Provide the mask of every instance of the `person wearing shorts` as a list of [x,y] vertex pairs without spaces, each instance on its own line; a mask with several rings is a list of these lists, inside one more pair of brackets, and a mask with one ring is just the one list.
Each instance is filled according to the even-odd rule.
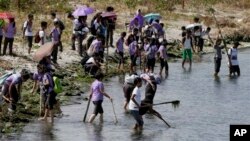
[[138,130],[142,130],[143,128],[143,124],[144,124],[142,116],[139,113],[139,109],[141,105],[141,95],[140,88],[142,85],[142,79],[140,78],[135,78],[134,83],[136,86],[133,91],[132,94],[129,104],[129,108],[130,112],[136,121],[134,128],[134,129]]
[[96,73],[95,78],[96,80],[92,83],[90,93],[90,97],[95,107],[93,112],[88,121],[91,123],[92,123],[97,115],[100,114],[100,122],[103,122],[103,114],[104,112],[102,107],[103,97],[104,96],[108,97],[112,102],[112,98],[104,91],[104,86],[102,80],[104,76],[101,72],[97,72],[99,73]]
[[191,69],[192,63],[192,50],[194,51],[193,45],[192,41],[191,32],[192,31],[188,30],[186,35],[187,36],[183,37],[182,41],[183,47],[183,54],[182,58],[183,56],[182,66],[184,69],[184,65],[186,61],[186,60],[188,56],[189,61],[189,65]]

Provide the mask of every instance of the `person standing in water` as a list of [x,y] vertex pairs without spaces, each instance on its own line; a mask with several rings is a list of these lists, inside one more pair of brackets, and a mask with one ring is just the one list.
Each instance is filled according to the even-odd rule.
[[222,41],[219,37],[216,41],[215,46],[214,44],[215,54],[214,59],[215,67],[215,71],[214,76],[217,77],[220,70],[222,57],[222,49],[225,47],[221,45],[221,41]]
[[234,42],[234,43],[233,47],[228,50],[229,64],[229,76],[232,77],[230,76],[235,75],[236,72],[239,77],[240,75],[240,71],[238,59],[238,46],[241,44],[238,42]]
[[92,83],[90,92],[90,96],[89,96],[91,99],[95,107],[93,113],[90,117],[88,121],[90,122],[88,123],[92,123],[99,112],[100,116],[100,122],[103,122],[103,112],[104,112],[102,107],[103,97],[104,96],[105,96],[111,100],[112,102],[112,98],[104,91],[104,86],[102,80],[104,76],[101,72],[97,72],[95,76],[96,80]]
[[134,82],[134,83],[136,86],[133,91],[131,96],[129,104],[129,108],[130,112],[136,121],[136,123],[134,127],[135,130],[142,130],[143,128],[143,124],[144,124],[142,116],[139,113],[139,109],[141,105],[141,94],[140,89],[142,85],[142,79],[140,78],[136,78]]
[[186,36],[184,36],[182,40],[183,48],[183,55],[182,68],[185,68],[184,65],[186,61],[188,55],[189,60],[189,64],[191,69],[192,63],[192,49],[194,53],[193,43],[191,35],[192,32],[189,30],[188,29]]

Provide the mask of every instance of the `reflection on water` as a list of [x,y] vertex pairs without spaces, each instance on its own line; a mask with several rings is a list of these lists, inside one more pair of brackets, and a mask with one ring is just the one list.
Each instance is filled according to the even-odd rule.
[[[155,97],[155,103],[176,100],[180,100],[180,107],[174,111],[170,104],[155,106],[154,109],[158,111],[169,124],[176,128],[169,128],[159,119],[148,115],[144,117],[144,130],[139,133],[131,129],[135,122],[133,118],[130,114],[125,114],[122,107],[124,102],[122,87],[124,76],[115,77],[105,84],[105,89],[114,99],[114,105],[118,120],[118,124],[114,124],[114,118],[112,106],[109,100],[105,99],[103,103],[104,111],[104,123],[100,125],[97,119],[94,124],[83,123],[82,118],[86,109],[87,102],[83,101],[81,105],[73,105],[62,107],[63,112],[66,116],[60,119],[55,119],[55,125],[51,125],[38,122],[32,123],[25,127],[24,132],[20,137],[15,135],[15,139],[11,138],[10,140],[38,141],[51,140],[63,141],[67,140],[82,141],[107,141],[112,140],[117,141],[149,141],[153,140],[162,141],[199,141],[203,140],[208,141],[229,141],[229,124],[250,124],[250,109],[249,103],[250,99],[249,95],[250,87],[249,81],[250,79],[250,72],[249,57],[250,49],[239,54],[241,73],[240,77],[229,78],[228,74],[227,59],[225,55],[222,61],[221,71],[216,79],[213,75],[214,71],[213,57],[202,57],[202,60],[207,59],[203,62],[193,63],[192,70],[183,70],[181,67],[181,61],[173,63],[169,63],[169,75],[158,87]],[[89,111],[93,111],[93,106],[91,103]],[[157,73],[159,68],[155,68]],[[143,94],[144,86],[141,90]]]

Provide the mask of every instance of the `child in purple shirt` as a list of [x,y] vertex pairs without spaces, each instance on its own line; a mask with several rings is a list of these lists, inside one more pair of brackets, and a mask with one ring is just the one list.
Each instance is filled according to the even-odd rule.
[[138,46],[137,41],[132,41],[134,42],[130,43],[129,47],[129,51],[131,62],[130,70],[131,72],[132,73],[136,71],[136,67],[135,69],[136,65],[136,61],[138,54],[137,56],[138,52]]
[[166,39],[162,39],[164,40],[162,41],[158,51],[160,60],[160,70],[159,75],[162,76],[162,72],[165,66],[165,75],[168,76],[168,68],[167,55],[167,51],[166,47],[167,45],[167,41]]
[[9,102],[9,106],[8,110],[11,111],[15,111],[16,109],[16,104],[18,101],[21,95],[21,89],[22,83],[26,81],[30,78],[30,74],[28,70],[24,69],[19,73],[13,74],[11,75],[5,80],[4,85],[2,89],[2,95],[4,99],[5,99],[8,104]]
[[124,45],[123,47],[124,43],[125,39],[124,39],[126,36],[126,32],[122,32],[121,35],[121,36],[118,40],[116,44],[117,49],[116,47],[116,53],[118,53],[119,57],[119,59],[118,70],[123,70],[124,66]]
[[100,116],[100,122],[103,122],[103,107],[102,109],[103,96],[104,96],[108,97],[112,102],[112,98],[104,91],[104,86],[102,82],[102,78],[104,77],[102,73],[98,72],[95,76],[96,80],[92,83],[90,93],[90,97],[92,101],[95,106],[93,114],[91,115],[88,121],[91,123],[92,123],[99,112]]

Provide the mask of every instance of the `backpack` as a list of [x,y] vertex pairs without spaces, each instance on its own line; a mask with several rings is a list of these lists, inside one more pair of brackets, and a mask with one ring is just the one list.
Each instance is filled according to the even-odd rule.
[[40,36],[39,35],[40,30],[36,32],[34,40],[35,43],[39,43],[41,40]]
[[60,20],[58,20],[60,30],[62,31],[66,28],[65,27],[64,23]]
[[87,55],[83,57],[80,63],[81,63],[81,64],[83,68],[90,57]]
[[62,92],[63,90],[62,85],[58,77],[54,76],[53,75],[54,88],[55,89],[53,89],[56,94],[57,92],[57,94]]

